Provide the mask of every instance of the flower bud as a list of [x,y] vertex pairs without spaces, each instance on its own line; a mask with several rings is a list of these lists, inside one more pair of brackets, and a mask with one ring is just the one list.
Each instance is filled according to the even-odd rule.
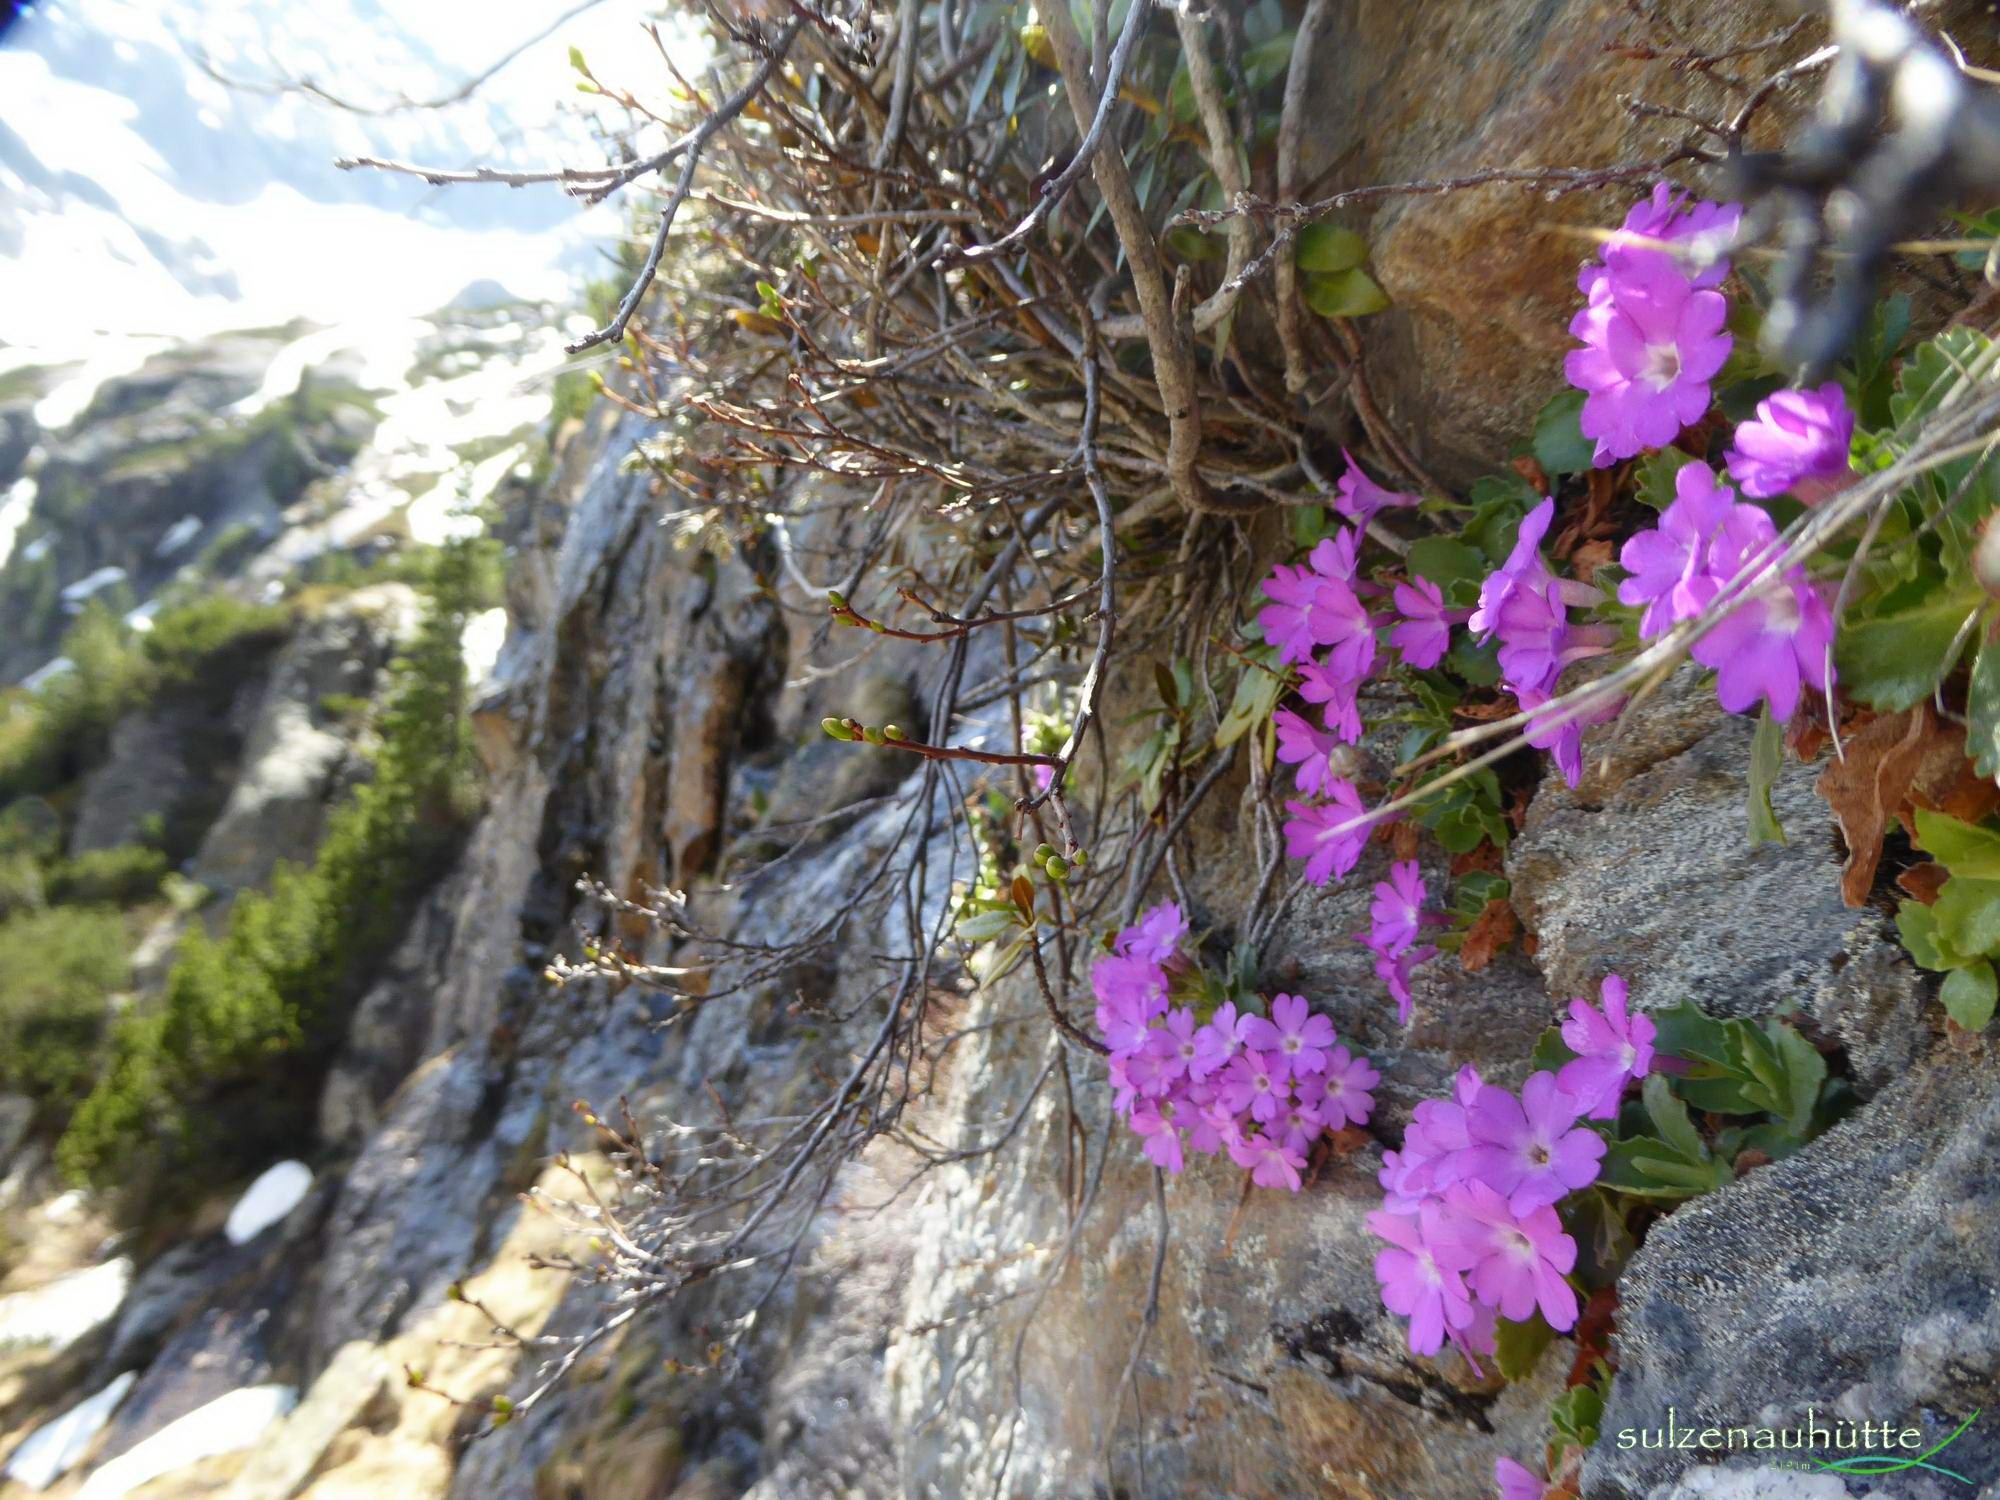
[[1051,844],[1044,842],[1037,845],[1032,854],[1034,862],[1038,865],[1044,864],[1050,859],[1056,857],[1057,852]]
[[1050,879],[1059,882],[1066,881],[1071,867],[1061,856],[1053,854],[1043,862],[1043,867]]
[[905,732],[898,726],[894,724],[883,725],[881,732],[884,739],[893,742],[901,742],[907,739]]
[[861,730],[861,737],[870,745],[881,745],[885,743],[885,737],[882,729],[871,727],[866,727]]
[[828,736],[841,741],[852,741],[855,737],[843,719],[830,716],[822,719],[821,724],[822,729]]
[[827,596],[830,607],[837,611],[847,609],[847,602],[843,594],[837,590],[829,590]]

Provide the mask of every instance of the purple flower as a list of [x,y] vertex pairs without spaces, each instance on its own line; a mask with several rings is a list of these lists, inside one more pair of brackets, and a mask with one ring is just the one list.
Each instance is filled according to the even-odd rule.
[[1129,1117],[1130,1128],[1143,1138],[1145,1155],[1157,1166],[1171,1173],[1178,1173],[1185,1167],[1181,1136],[1176,1120],[1176,1105],[1170,1100],[1140,1103]]
[[1306,860],[1305,877],[1313,885],[1326,885],[1330,880],[1347,874],[1359,860],[1374,824],[1351,783],[1341,778],[1330,779],[1328,800],[1318,802],[1286,801],[1289,817],[1283,826],[1288,858]]
[[1363,529],[1374,515],[1383,508],[1411,506],[1421,503],[1418,496],[1389,490],[1372,482],[1349,453],[1342,449],[1348,468],[1337,483],[1334,509],[1340,514],[1354,521],[1357,529]]
[[1508,1197],[1517,1214],[1553,1203],[1597,1180],[1607,1147],[1601,1135],[1575,1124],[1581,1112],[1579,1102],[1560,1087],[1555,1074],[1544,1071],[1529,1076],[1519,1098],[1493,1084],[1482,1089],[1467,1113],[1467,1129],[1471,1142],[1465,1169],[1495,1191]]
[[1571,323],[1570,332],[1585,346],[1567,355],[1564,369],[1571,384],[1587,393],[1579,418],[1582,433],[1596,441],[1594,461],[1599,467],[1672,442],[1686,425],[1698,420],[1710,406],[1711,382],[1728,358],[1732,340],[1725,329],[1726,303],[1720,292],[1695,288],[1672,260],[1660,255],[1609,268],[1592,286],[1588,302]]
[[1280,563],[1261,587],[1273,602],[1259,610],[1257,619],[1267,641],[1277,647],[1281,664],[1310,661],[1316,647],[1332,647],[1327,661],[1344,676],[1365,677],[1373,659],[1375,645],[1373,624],[1352,588],[1356,551],[1350,532],[1345,540],[1323,539],[1308,556],[1308,567]]
[[1538,548],[1552,520],[1554,509],[1553,497],[1547,497],[1522,519],[1510,557],[1483,582],[1478,606],[1470,616],[1469,627],[1480,641],[1488,640],[1499,627],[1501,610],[1516,593],[1525,589],[1539,592],[1550,576]]
[[1359,528],[1348,528],[1323,539],[1312,549],[1308,559],[1314,570],[1326,578],[1352,583],[1358,571],[1359,539]]
[[1418,861],[1410,860],[1391,863],[1389,880],[1374,885],[1370,909],[1371,927],[1366,939],[1367,945],[1381,955],[1397,956],[1413,946],[1423,921],[1423,908],[1428,895]]
[[[1603,266],[1587,266],[1579,277],[1579,288],[1589,297],[1602,278],[1650,258],[1671,264],[1698,289],[1718,286],[1729,274],[1729,262],[1719,253],[1733,241],[1742,213],[1740,205],[1689,201],[1689,195],[1664,181],[1657,183],[1651,195],[1630,208],[1620,230],[1602,247]],[[1660,242],[1687,246],[1685,259]]]
[[1449,1331],[1468,1326],[1474,1313],[1462,1276],[1463,1256],[1456,1264],[1439,1254],[1437,1206],[1428,1205],[1417,1214],[1376,1211],[1366,1217],[1367,1228],[1389,1246],[1377,1254],[1374,1267],[1384,1304],[1391,1311],[1409,1319],[1408,1341],[1411,1352],[1425,1356],[1438,1354]]
[[[1828,686],[1834,623],[1824,596],[1801,568],[1794,568],[1775,584],[1764,584],[1733,607],[1721,623],[1689,648],[1694,660],[1717,670],[1717,696],[1723,707],[1733,713],[1747,712],[1761,699],[1767,702],[1775,719],[1786,722],[1796,708],[1803,685],[1824,692]],[[1738,506],[1713,548],[1717,574],[1735,577],[1775,538],[1775,527],[1756,507]]]
[[1640,1080],[1651,1070],[1657,1027],[1647,1015],[1629,1013],[1627,984],[1619,975],[1606,976],[1601,987],[1602,1011],[1581,998],[1571,1001],[1570,1015],[1560,1028],[1564,1041],[1579,1056],[1563,1066],[1557,1078],[1563,1089],[1572,1095],[1591,1119],[1614,1119],[1627,1080]]
[[1642,639],[1652,639],[1680,621],[1698,614],[1726,580],[1715,576],[1710,568],[1712,542],[1736,509],[1735,494],[1703,463],[1687,463],[1676,476],[1676,499],[1665,509],[1656,528],[1636,533],[1622,547],[1619,560],[1630,576],[1618,586],[1618,599],[1629,606],[1646,606],[1639,625]]
[[1422,576],[1413,576],[1408,582],[1395,584],[1392,598],[1402,618],[1389,632],[1390,643],[1400,651],[1406,664],[1419,670],[1435,667],[1449,649],[1450,626],[1465,619],[1467,612],[1447,608],[1437,585]]
[[1171,1083],[1187,1078],[1197,1057],[1196,1028],[1193,1012],[1185,1007],[1177,1007],[1167,1012],[1162,1026],[1153,1030],[1146,1040],[1147,1049],[1157,1056],[1161,1076]]
[[1384,1152],[1384,1165],[1378,1177],[1392,1209],[1401,1212],[1439,1194],[1459,1176],[1464,1153],[1472,1143],[1466,1127],[1466,1109],[1485,1085],[1476,1069],[1467,1064],[1455,1078],[1453,1100],[1424,1100],[1415,1107],[1401,1152]]
[[1810,506],[1827,497],[1850,472],[1850,449],[1856,419],[1838,382],[1827,382],[1815,390],[1780,390],[1758,403],[1755,419],[1738,425],[1726,462],[1730,475],[1748,496],[1764,499],[1791,491]]
[[1344,676],[1316,662],[1309,662],[1300,667],[1300,696],[1310,703],[1321,705],[1324,724],[1340,743],[1356,743],[1361,739],[1362,727],[1358,701],[1359,679]]
[[1145,914],[1138,923],[1120,933],[1115,945],[1120,952],[1156,965],[1164,965],[1174,956],[1179,943],[1186,933],[1188,926],[1177,902],[1167,902],[1154,907]]
[[1414,967],[1435,955],[1437,949],[1431,945],[1394,954],[1377,951],[1374,966],[1375,976],[1384,983],[1397,1006],[1398,1023],[1405,1026],[1409,1023],[1413,1008],[1413,996],[1410,983]]
[[1343,1045],[1332,1049],[1323,1073],[1317,1083],[1317,1096],[1321,1117],[1328,1128],[1337,1130],[1346,1125],[1365,1125],[1372,1113],[1374,1102],[1372,1090],[1380,1080],[1380,1075],[1367,1059],[1352,1056]]
[[1090,978],[1097,1001],[1096,1017],[1101,1035],[1113,1054],[1132,1052],[1146,1044],[1151,1019],[1167,1010],[1166,974],[1156,965],[1141,959],[1115,954],[1099,958],[1093,966]]
[[[1321,791],[1334,776],[1329,757],[1345,736],[1332,730],[1317,730],[1303,717],[1288,709],[1279,708],[1272,714],[1277,736],[1277,759],[1283,763],[1297,766],[1296,783],[1300,791],[1309,795]],[[1360,724],[1356,716],[1354,738],[1358,738]]]
[[1240,1114],[1246,1112],[1259,1122],[1269,1120],[1281,1110],[1288,1097],[1288,1075],[1283,1059],[1277,1054],[1246,1050],[1222,1072],[1218,1096],[1225,1105]]
[[1542,1500],[1547,1488],[1545,1479],[1509,1457],[1500,1457],[1495,1460],[1494,1476],[1499,1500]]
[[1476,1179],[1456,1184],[1446,1190],[1433,1243],[1440,1258],[1463,1267],[1473,1293],[1483,1302],[1495,1305],[1502,1317],[1522,1322],[1538,1308],[1551,1328],[1561,1333],[1574,1327],[1579,1312],[1575,1292],[1563,1277],[1575,1266],[1577,1245],[1563,1230],[1555,1210],[1544,1204],[1518,1216],[1495,1189]]
[[1325,1070],[1327,1051],[1336,1041],[1335,1027],[1327,1016],[1311,1012],[1307,1000],[1280,992],[1272,997],[1269,1018],[1246,1015],[1241,1024],[1243,1040],[1248,1047],[1281,1058],[1288,1078]]
[[1529,716],[1523,736],[1530,745],[1551,753],[1568,786],[1574,788],[1580,783],[1582,771],[1581,742],[1585,728],[1615,719],[1626,701],[1621,697],[1605,701],[1559,724],[1550,723],[1554,714],[1536,716],[1535,712],[1551,702],[1551,693],[1525,690],[1517,691],[1518,706]]
[[1210,1020],[1195,1033],[1195,1053],[1189,1069],[1190,1075],[1197,1079],[1207,1079],[1227,1065],[1241,1048],[1241,1027],[1234,1002],[1223,1002],[1214,1012]]
[[1267,1133],[1285,1147],[1303,1156],[1325,1130],[1327,1122],[1322,1116],[1320,1099],[1315,1097],[1310,1099],[1296,1099],[1286,1105],[1266,1127]]
[[1305,1164],[1304,1154],[1266,1136],[1259,1134],[1245,1137],[1229,1146],[1231,1158],[1239,1166],[1251,1170],[1253,1184],[1268,1187],[1284,1187],[1296,1194],[1302,1185],[1301,1172]]

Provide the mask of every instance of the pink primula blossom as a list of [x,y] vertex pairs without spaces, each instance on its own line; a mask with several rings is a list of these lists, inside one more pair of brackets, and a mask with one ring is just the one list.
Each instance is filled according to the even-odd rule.
[[1261,1134],[1245,1137],[1229,1147],[1231,1159],[1239,1166],[1251,1170],[1254,1185],[1269,1187],[1283,1187],[1295,1193],[1302,1187],[1301,1173],[1305,1165],[1305,1155]]
[[1507,1198],[1518,1214],[1553,1202],[1596,1181],[1607,1147],[1600,1134],[1576,1124],[1581,1114],[1579,1101],[1562,1089],[1554,1073],[1543,1071],[1528,1077],[1519,1097],[1493,1084],[1482,1089],[1467,1113],[1467,1129],[1471,1142],[1465,1170]]
[[1388,490],[1369,479],[1351,455],[1343,449],[1342,454],[1348,466],[1337,483],[1333,509],[1364,529],[1371,518],[1384,508],[1415,506],[1420,502],[1420,496]]
[[1360,680],[1347,677],[1318,662],[1308,662],[1300,668],[1299,694],[1306,702],[1320,706],[1325,727],[1340,743],[1353,744],[1360,740],[1363,728],[1359,708]]
[[1311,1012],[1306,999],[1281,993],[1272,997],[1269,1017],[1246,1016],[1241,1023],[1242,1036],[1248,1047],[1281,1059],[1286,1077],[1323,1072],[1326,1066],[1327,1051],[1336,1041],[1335,1027],[1326,1015]]
[[1327,800],[1318,802],[1286,801],[1289,816],[1283,826],[1287,857],[1307,862],[1304,874],[1308,882],[1322,886],[1354,869],[1375,825],[1351,782],[1335,777],[1329,783]]
[[1623,544],[1619,561],[1629,575],[1618,587],[1618,599],[1629,606],[1645,606],[1640,623],[1640,638],[1653,639],[1679,621],[1696,616],[1726,581],[1713,573],[1711,553],[1714,542],[1737,508],[1735,494],[1704,463],[1685,463],[1675,477],[1676,498],[1662,513],[1657,527],[1638,532]]
[[1561,1029],[1563,1040],[1578,1056],[1561,1068],[1557,1078],[1563,1089],[1572,1095],[1591,1119],[1614,1119],[1627,1081],[1643,1079],[1652,1068],[1657,1027],[1650,1017],[1629,1011],[1627,984],[1620,976],[1612,973],[1603,980],[1601,988],[1602,1010],[1581,998],[1573,1000]]
[[1374,1267],[1384,1303],[1390,1310],[1409,1319],[1408,1341],[1411,1352],[1427,1356],[1439,1353],[1449,1331],[1471,1324],[1473,1309],[1461,1272],[1470,1261],[1455,1239],[1446,1255],[1440,1255],[1437,1205],[1429,1205],[1417,1214],[1376,1211],[1366,1218],[1367,1228],[1389,1246],[1377,1254]]
[[[1349,737],[1330,729],[1315,729],[1307,719],[1289,709],[1279,708],[1272,715],[1277,738],[1276,754],[1279,761],[1297,767],[1295,778],[1299,790],[1309,795],[1320,792],[1334,776],[1329,756]],[[1358,738],[1359,725],[1357,716],[1353,738]]]
[[1538,1309],[1551,1328],[1561,1333],[1575,1327],[1579,1310],[1575,1291],[1564,1278],[1577,1262],[1577,1244],[1564,1232],[1554,1207],[1543,1205],[1517,1215],[1504,1197],[1482,1180],[1473,1179],[1451,1186],[1445,1194],[1433,1243],[1440,1260],[1462,1267],[1473,1294],[1512,1321],[1523,1321]]
[[[1694,660],[1717,670],[1717,696],[1724,709],[1733,713],[1748,712],[1762,699],[1779,722],[1790,720],[1805,686],[1822,693],[1828,688],[1834,622],[1823,592],[1798,566],[1778,581],[1744,586],[1742,602],[1732,606],[1723,621],[1689,648]],[[1712,548],[1716,573],[1736,577],[1771,548],[1776,533],[1771,521],[1753,506],[1738,506]]]
[[1747,496],[1762,499],[1790,492],[1807,505],[1815,505],[1846,485],[1851,476],[1850,452],[1856,419],[1838,382],[1827,382],[1815,390],[1781,389],[1757,404],[1755,419],[1737,425],[1726,462],[1730,474]]
[[1423,922],[1427,892],[1418,861],[1410,860],[1391,863],[1389,880],[1377,883],[1373,889],[1370,910],[1371,927],[1366,937],[1366,944],[1380,954],[1398,955],[1413,947]]
[[1319,1082],[1319,1109],[1326,1128],[1337,1130],[1349,1125],[1366,1125],[1374,1106],[1373,1088],[1381,1080],[1378,1071],[1364,1058],[1352,1057],[1344,1046],[1336,1046],[1330,1052],[1327,1064]]
[[1571,384],[1587,393],[1580,415],[1581,431],[1596,442],[1594,461],[1600,467],[1673,442],[1683,428],[1704,416],[1712,399],[1711,383],[1728,358],[1732,341],[1725,327],[1727,306],[1719,291],[1696,288],[1669,258],[1639,259],[1598,279],[1569,330],[1584,345],[1567,355],[1564,369]]
[[1496,1459],[1494,1474],[1498,1500],[1542,1500],[1548,1487],[1545,1479],[1514,1460],[1503,1456]]
[[1389,631],[1389,643],[1400,651],[1405,664],[1418,669],[1433,669],[1449,650],[1451,626],[1468,618],[1466,611],[1448,608],[1437,585],[1427,578],[1413,575],[1408,582],[1396,583],[1391,596],[1400,618]]

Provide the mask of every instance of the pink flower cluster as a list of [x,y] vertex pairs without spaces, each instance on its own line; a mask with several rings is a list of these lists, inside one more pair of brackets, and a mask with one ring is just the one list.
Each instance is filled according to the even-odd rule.
[[1382,591],[1356,579],[1359,550],[1367,523],[1383,509],[1418,504],[1417,496],[1390,491],[1371,480],[1347,454],[1347,468],[1337,486],[1334,510],[1354,523],[1316,544],[1303,566],[1280,564],[1261,586],[1270,602],[1256,616],[1266,641],[1277,649],[1280,663],[1298,668],[1298,696],[1319,711],[1319,724],[1288,706],[1274,711],[1278,760],[1295,768],[1295,782],[1304,798],[1288,801],[1284,833],[1289,857],[1304,861],[1306,879],[1319,886],[1345,875],[1357,864],[1373,826],[1353,784],[1334,770],[1337,747],[1357,743],[1363,733],[1358,693],[1377,666],[1379,628],[1388,624],[1389,642],[1413,668],[1434,668],[1449,648],[1451,627],[1464,619],[1464,612],[1448,608],[1436,584],[1416,576],[1393,587],[1393,613],[1372,614],[1365,599]]
[[[1523,518],[1510,557],[1485,580],[1469,626],[1481,642],[1499,635],[1498,657],[1503,683],[1530,714],[1553,697],[1561,674],[1571,664],[1608,651],[1616,641],[1615,632],[1606,625],[1573,623],[1568,616],[1569,607],[1592,607],[1604,601],[1602,591],[1578,581],[1558,578],[1550,571],[1539,549],[1553,517],[1554,500],[1548,496]],[[1538,726],[1531,722],[1527,734],[1530,743],[1551,752],[1569,784],[1575,787],[1581,776],[1581,736],[1586,724],[1603,721],[1617,712],[1615,701],[1559,724]]]
[[1596,1182],[1607,1147],[1604,1137],[1581,1122],[1615,1107],[1626,1084],[1651,1068],[1652,1023],[1627,1013],[1623,981],[1605,981],[1605,1011],[1575,1000],[1563,1036],[1580,1055],[1560,1073],[1536,1072],[1517,1094],[1484,1081],[1471,1066],[1460,1070],[1451,1098],[1418,1104],[1400,1151],[1388,1151],[1379,1177],[1386,1203],[1366,1221],[1385,1245],[1374,1265],[1385,1306],[1408,1320],[1411,1351],[1432,1356],[1449,1340],[1472,1357],[1492,1351],[1495,1319],[1525,1320],[1537,1312],[1558,1332],[1573,1328],[1580,1309],[1568,1277],[1578,1254],[1555,1209],[1563,1198]]
[[1339,1045],[1332,1022],[1299,997],[1278,993],[1270,1002],[1268,1015],[1242,1014],[1226,1001],[1203,1023],[1190,1007],[1171,1004],[1172,976],[1185,967],[1178,950],[1187,925],[1176,903],[1157,906],[1115,938],[1112,953],[1099,958],[1091,970],[1098,1026],[1109,1052],[1115,1103],[1155,1164],[1169,1172],[1182,1171],[1188,1151],[1212,1155],[1225,1152],[1261,1186],[1299,1190],[1310,1147],[1324,1133],[1368,1121],[1379,1076],[1371,1064]]
[[[1676,498],[1661,515],[1659,526],[1636,534],[1624,544],[1619,559],[1630,575],[1618,588],[1621,602],[1642,607],[1640,637],[1650,639],[1705,609],[1731,581],[1752,568],[1765,577],[1770,569],[1758,559],[1775,556],[1776,526],[1763,508],[1740,502],[1704,463],[1687,463],[1676,476]],[[1789,720],[1806,685],[1823,692],[1827,686],[1833,618],[1822,592],[1799,566],[1752,592],[1691,649],[1695,660],[1718,670],[1717,689],[1723,708],[1744,712],[1763,699],[1778,720]]]
[[1673,442],[1684,427],[1702,418],[1711,403],[1711,383],[1727,360],[1733,343],[1726,329],[1727,303],[1716,287],[1729,269],[1714,253],[1734,234],[1741,208],[1705,203],[1687,203],[1662,182],[1649,199],[1635,206],[1603,250],[1601,264],[1585,267],[1577,284],[1587,300],[1569,328],[1583,346],[1567,355],[1565,369],[1571,384],[1586,392],[1580,427],[1596,444],[1594,461],[1600,467]]
[[1423,927],[1444,921],[1440,914],[1423,910],[1428,895],[1417,861],[1411,860],[1392,863],[1389,880],[1375,884],[1372,895],[1369,932],[1357,936],[1375,955],[1375,971],[1397,1003],[1399,1024],[1408,1025],[1414,1000],[1409,987],[1412,969],[1438,952],[1434,946],[1416,944]]

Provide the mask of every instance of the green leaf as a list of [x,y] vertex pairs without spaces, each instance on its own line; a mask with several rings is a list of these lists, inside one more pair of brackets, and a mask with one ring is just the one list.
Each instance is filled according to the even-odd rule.
[[1972,1032],[1982,1031],[1991,1021],[1995,1012],[1996,996],[2000,994],[1992,965],[1984,960],[1950,973],[1941,987],[1940,998],[1950,1018],[1961,1027]]
[[1328,275],[1313,274],[1306,277],[1303,295],[1308,306],[1316,313],[1331,318],[1356,318],[1379,312],[1390,305],[1387,295],[1365,271],[1355,268]]
[[1658,1053],[1671,1057],[1719,1062],[1726,1059],[1729,1053],[1727,1038],[1722,1023],[1709,1016],[1690,1002],[1684,1000],[1672,1008],[1650,1012],[1656,1026],[1655,1047]]
[[1970,958],[2000,951],[2000,881],[1956,876],[1944,884],[1931,910],[1936,920],[1940,945]]
[[1410,571],[1438,585],[1441,592],[1449,590],[1452,584],[1462,581],[1479,582],[1490,571],[1481,553],[1462,542],[1448,537],[1431,536],[1420,538],[1410,544],[1406,559]]
[[579,47],[572,45],[568,47],[568,57],[569,65],[580,74],[589,75],[589,71],[583,54]]
[[1971,611],[1979,607],[1983,595],[1969,582],[1896,614],[1857,619],[1851,614],[1844,620],[1834,647],[1839,684],[1849,695],[1883,712],[1907,709],[1931,694],[1953,665],[1945,657]]
[[1773,1019],[1767,1023],[1767,1032],[1783,1064],[1786,1093],[1785,1107],[1781,1113],[1788,1129],[1802,1137],[1809,1132],[1812,1115],[1827,1073],[1825,1059],[1796,1028]]
[[1368,257],[1367,241],[1355,231],[1322,222],[1307,225],[1298,235],[1295,244],[1295,262],[1299,270],[1310,273],[1339,273],[1362,265]]
[[1642,462],[1637,472],[1637,498],[1657,510],[1664,510],[1676,500],[1676,480],[1680,470],[1697,460],[1676,448],[1666,448],[1653,453]]
[[1537,1041],[1530,1058],[1530,1072],[1557,1071],[1566,1063],[1575,1059],[1577,1055],[1564,1040],[1559,1027],[1551,1026],[1544,1029]]
[[1554,1338],[1554,1332],[1538,1312],[1525,1321],[1517,1322],[1503,1318],[1497,1320],[1494,1329],[1496,1363],[1502,1376],[1509,1380],[1518,1380],[1530,1374]]
[[1536,418],[1532,448],[1535,459],[1547,474],[1553,476],[1585,472],[1592,464],[1596,444],[1583,435],[1580,426],[1580,414],[1585,398],[1584,392],[1572,389],[1563,391],[1546,403]]
[[2000,643],[1988,635],[1982,639],[1977,651],[1970,677],[1968,702],[1967,750],[1978,776],[1991,777],[2000,773]]
[[[1215,731],[1214,742],[1217,747],[1232,744],[1255,726],[1268,720],[1285,688],[1285,678],[1281,673],[1246,665],[1239,677],[1230,707]],[[1251,657],[1276,656],[1268,647],[1252,649]]]
[[1646,1110],[1662,1140],[1690,1161],[1701,1161],[1707,1156],[1706,1148],[1688,1115],[1686,1105],[1672,1093],[1666,1075],[1655,1073],[1646,1077],[1642,1090],[1642,1099]]
[[1918,809],[1914,833],[1921,848],[1957,876],[1985,879],[2000,879],[2000,833],[1941,813]]
[[1551,1424],[1560,1439],[1577,1447],[1588,1448],[1596,1442],[1603,1411],[1603,1396],[1595,1385],[1586,1383],[1572,1387],[1553,1403],[1551,1410]]
[[1901,941],[1919,967],[1934,971],[1942,971],[1963,967],[1969,959],[1946,948],[1940,936],[1936,917],[1931,907],[1913,900],[1899,902],[1897,921]]
[[1767,701],[1752,742],[1748,775],[1749,841],[1753,846],[1768,843],[1786,843],[1785,836],[1772,804],[1771,794],[1782,765],[1783,728],[1773,716]]

